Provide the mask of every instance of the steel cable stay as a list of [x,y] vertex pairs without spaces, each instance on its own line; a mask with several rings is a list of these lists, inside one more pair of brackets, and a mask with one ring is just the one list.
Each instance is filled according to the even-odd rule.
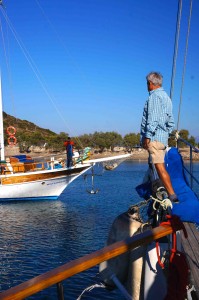
[[[171,101],[173,97],[174,88],[174,84],[176,69],[176,64],[178,52],[178,48],[180,31],[181,20],[182,8],[182,0],[179,0],[178,5],[177,21],[176,26],[175,42],[173,59],[172,74],[171,80],[170,95]],[[180,97],[179,108],[178,108],[177,129],[177,133],[176,138],[178,139],[179,136],[178,135],[180,119],[181,108],[182,102],[182,97],[184,85],[184,81],[186,68],[187,58],[188,47],[189,39],[190,28],[192,12],[192,0],[190,0],[189,14],[188,21],[188,26],[187,30],[186,41],[184,57],[183,68],[181,84]]]
[[179,129],[180,116],[182,100],[182,96],[184,84],[185,73],[186,69],[187,56],[188,48],[189,36],[190,32],[190,28],[192,12],[192,0],[190,0],[190,7],[189,12],[188,25],[186,38],[186,42],[184,58],[183,70],[182,77],[181,88],[180,95],[180,99],[178,115],[177,128],[177,133]]
[[182,8],[182,0],[179,0],[178,7],[177,19],[176,26],[175,42],[173,58],[172,73],[171,80],[170,95],[171,101],[173,97],[174,86],[174,84],[176,69],[176,64],[178,52],[179,39],[180,29],[181,20]]
[[[12,82],[10,69],[10,65],[8,55],[6,49],[6,45],[4,35],[1,19],[0,20],[0,29],[1,33],[2,47],[5,59],[5,62],[7,70],[8,76],[8,80],[10,87],[10,97],[12,104],[13,110],[15,113],[16,116],[16,109],[14,103],[14,97],[12,92],[13,90],[12,85],[13,87]],[[0,3],[0,9],[4,10],[3,9],[2,7],[1,9],[1,5],[3,8],[3,5],[1,1]],[[15,120],[17,124],[17,119],[15,119]]]
[[[182,0],[179,0],[178,13],[177,21],[176,36],[174,52],[173,63],[172,73],[171,86],[170,95],[172,100],[174,87],[174,82],[176,69],[176,65],[178,49],[179,38],[182,7]],[[182,100],[182,94],[183,90],[185,73],[186,67],[186,61],[188,48],[189,34],[190,30],[190,26],[192,10],[192,0],[190,0],[190,8],[187,33],[186,39],[186,43],[184,59],[183,70],[181,88],[180,97],[179,110],[178,114],[177,131],[178,133],[180,114],[180,112]],[[157,202],[158,203],[160,204],[160,212],[158,208],[156,223],[160,222],[159,218],[162,213],[162,211],[166,211],[169,213],[172,207],[172,204],[164,192],[163,193],[162,191],[161,196],[162,199],[158,199],[158,197],[151,197],[151,201],[152,199],[154,201],[153,205],[153,209],[156,210],[155,206]],[[143,203],[139,206],[145,206],[146,202],[141,202]],[[127,298],[128,300],[128,294],[127,296],[126,300]]]
[[[40,72],[39,69],[24,44],[20,38],[13,25],[11,21],[6,13],[4,8],[2,4],[2,2],[0,2],[0,9],[5,21],[14,37],[30,67],[43,90],[49,100],[53,106],[58,115],[65,125],[68,130],[71,131],[66,122],[66,120],[61,112],[55,102],[55,98],[50,92],[45,81]],[[75,138],[79,144],[83,149],[83,146],[80,140],[76,137]],[[5,53],[5,48],[4,51]]]
[[[79,64],[75,59],[71,52],[65,43],[61,36],[58,32],[48,16],[44,10],[39,0],[35,0],[36,3],[39,9],[47,24],[48,24],[52,31],[55,35],[59,43],[62,47],[63,49],[66,53],[70,60],[70,62],[74,68],[76,70],[77,70],[80,75],[82,80],[84,80],[92,94],[92,85],[88,78],[86,74]],[[78,136],[74,136],[76,137],[74,138],[81,147],[83,148],[83,145],[81,141]],[[94,99],[98,102],[100,100],[98,95],[94,95],[96,94],[93,95]],[[69,127],[67,128],[72,132]]]
[[[30,54],[13,25],[6,12],[5,8],[2,3],[2,1],[0,1],[0,6],[1,12],[4,18],[5,22],[8,26],[18,45],[29,65],[35,76],[42,88],[47,97],[53,106],[55,110],[66,126],[66,128],[70,131],[68,132],[72,132],[71,127],[70,129],[68,125],[65,118],[62,113],[59,109],[56,104],[55,97],[51,94],[43,77],[38,67],[33,59]],[[45,13],[38,0],[36,0],[36,2],[40,10],[46,21],[53,31],[56,34],[57,38],[62,46],[66,50],[68,55],[72,58],[73,58],[66,47],[65,47],[63,42],[61,38],[58,34],[49,18],[48,17]],[[81,140],[77,135],[73,137],[73,138],[82,149],[84,148]],[[80,71],[81,71],[78,65],[73,61],[73,65]],[[89,139],[94,145],[95,141],[92,137],[92,139],[93,140]],[[82,73],[82,75],[86,75],[84,74]]]
[[[66,53],[70,60],[70,62],[73,66],[75,70],[77,70],[80,75],[82,80],[84,80],[90,91],[92,87],[92,86],[85,73],[82,69],[78,62],[76,61],[74,57],[71,53],[69,49],[64,42],[62,38],[58,32],[48,16],[44,10],[39,0],[35,0],[36,3],[44,18],[51,29],[52,31],[55,35],[58,41]],[[79,144],[81,148],[84,148],[80,138],[76,135],[74,138],[77,142],[78,146]],[[94,95],[95,100],[99,100],[97,95]],[[73,131],[75,130],[72,130],[67,126],[67,127],[71,133]]]

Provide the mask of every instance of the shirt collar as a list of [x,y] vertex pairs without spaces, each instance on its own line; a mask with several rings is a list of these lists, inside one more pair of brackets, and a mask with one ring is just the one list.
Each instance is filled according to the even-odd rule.
[[159,91],[163,91],[164,90],[163,87],[159,87],[161,88],[155,89],[149,92],[149,96],[150,95],[154,92]]

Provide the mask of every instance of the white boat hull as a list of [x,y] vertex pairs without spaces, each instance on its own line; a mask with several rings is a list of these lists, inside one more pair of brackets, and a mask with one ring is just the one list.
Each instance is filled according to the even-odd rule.
[[[31,172],[26,174],[26,181],[22,182],[5,184],[0,184],[0,201],[23,200],[32,200],[53,199],[51,200],[57,199],[66,187],[74,180],[88,170],[92,166],[88,165],[87,166],[83,165],[85,166],[71,168],[70,170],[65,168],[57,170],[49,170],[37,172]],[[22,178],[25,174],[14,174],[10,175],[1,175],[1,182],[7,179],[14,182],[16,179],[20,182],[20,175]],[[34,176],[33,174],[38,176],[39,179],[30,181],[28,177]],[[48,176],[51,178],[44,178]]]
[[[166,278],[162,270],[157,261],[157,258],[156,245],[154,241],[153,243],[149,244],[147,250],[145,260],[144,273],[143,277],[144,281],[143,287],[144,285],[144,299],[149,300],[155,300],[158,294],[158,300],[162,300],[165,299],[167,292],[167,283]],[[168,249],[168,243],[160,243],[160,248],[161,252],[163,252]]]

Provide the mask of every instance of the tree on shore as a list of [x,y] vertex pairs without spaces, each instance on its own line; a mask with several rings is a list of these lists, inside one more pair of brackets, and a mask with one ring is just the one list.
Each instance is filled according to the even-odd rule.
[[[6,128],[10,126],[15,127],[16,131],[15,136],[17,140],[17,143],[23,152],[31,146],[43,147],[45,145],[45,149],[52,149],[58,151],[63,151],[64,149],[63,143],[68,138],[68,133],[64,132],[61,132],[58,134],[48,129],[41,128],[35,124],[26,120],[17,119],[3,112],[4,128],[4,144],[7,145],[8,143],[8,134]],[[78,149],[82,149],[88,146],[92,148],[100,149],[102,152],[105,148],[113,150],[115,146],[122,146],[128,149],[132,150],[132,148],[140,144],[140,133],[128,133],[123,137],[118,133],[114,131],[108,132],[95,132],[92,134],[84,134],[79,136],[73,137],[71,136],[75,143],[75,147]],[[192,144],[193,146],[197,146],[196,139],[192,136],[189,137],[189,131],[185,129],[181,129],[179,133],[180,137]],[[175,136],[169,138],[169,146],[176,146]],[[179,142],[180,147],[186,147],[185,143]],[[175,135],[176,129],[172,132]]]
[[126,135],[125,134],[123,141],[124,141],[124,145],[131,150],[132,150],[133,147],[141,145],[140,144],[140,133],[136,134],[134,133],[130,133]]

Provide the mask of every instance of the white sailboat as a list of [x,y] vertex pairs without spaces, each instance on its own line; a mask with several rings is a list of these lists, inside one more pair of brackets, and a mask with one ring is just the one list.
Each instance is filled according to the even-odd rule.
[[9,161],[9,159],[5,160],[4,145],[3,122],[2,104],[1,81],[0,83],[0,131],[1,153],[1,164],[0,185],[0,201],[17,200],[28,200],[57,199],[62,192],[70,183],[89,169],[93,164],[89,163],[82,164],[80,163],[70,168],[63,167],[58,169],[54,168],[53,163],[51,164],[51,168],[45,169],[40,169],[35,165],[34,170],[30,171],[23,170],[15,173],[12,166]]
[[[5,158],[4,138],[2,94],[2,90],[1,77],[0,79],[0,201],[21,200],[36,200],[49,199],[56,200],[67,186],[74,180],[94,166],[95,161],[81,163],[83,162],[81,160],[77,160],[76,164],[70,168],[59,165],[59,168],[56,168],[54,158],[47,166],[43,163],[24,164],[23,162],[15,166],[9,158]],[[15,132],[9,136],[10,143],[13,144],[13,138],[16,142]],[[97,160],[98,163],[103,160]],[[14,127],[10,126],[10,128],[15,129]],[[0,5],[2,5],[1,0]]]
[[[5,158],[4,140],[3,119],[2,91],[1,78],[0,79],[0,201],[21,200],[36,200],[49,199],[56,200],[67,186],[74,180],[81,175],[94,166],[96,162],[98,163],[103,162],[104,159],[100,159],[89,161],[77,161],[75,165],[69,168],[59,165],[59,168],[56,168],[54,158],[46,167],[44,163],[38,163],[34,162],[31,164],[20,163],[20,166],[15,166],[9,158]],[[15,131],[12,135],[10,132],[9,140],[11,144],[16,142]],[[125,159],[130,154],[117,157],[117,159]],[[110,157],[105,159],[106,161],[114,158]],[[0,6],[2,6],[2,2],[0,0]],[[10,126],[10,128],[15,129],[14,127]]]
[[[17,170],[13,167],[8,158],[7,157],[5,161],[4,141],[3,118],[2,91],[1,77],[0,79],[0,201],[18,200],[53,199],[57,199],[62,192],[72,181],[92,167],[93,164],[88,163],[84,165],[80,163],[70,168],[63,167],[59,169],[55,168],[55,164],[53,162],[46,168],[44,168],[44,165],[40,166],[35,164],[28,168],[23,167],[23,162],[22,167]],[[10,138],[16,139],[14,135],[11,135]],[[0,0],[0,6],[2,3]]]
[[9,158],[5,159],[4,142],[3,121],[2,98],[1,83],[0,79],[0,143],[0,155],[1,153],[0,162],[1,171],[0,178],[0,201],[23,200],[38,200],[47,199],[56,200],[67,186],[74,180],[81,175],[91,168],[97,163],[112,160],[125,159],[131,155],[129,154],[90,160],[77,163],[70,168],[64,167],[55,168],[55,165],[53,161],[47,168],[41,167],[41,163],[33,163],[33,167],[29,168],[23,168],[23,162],[22,164],[22,168],[16,172],[13,166],[10,162]]

